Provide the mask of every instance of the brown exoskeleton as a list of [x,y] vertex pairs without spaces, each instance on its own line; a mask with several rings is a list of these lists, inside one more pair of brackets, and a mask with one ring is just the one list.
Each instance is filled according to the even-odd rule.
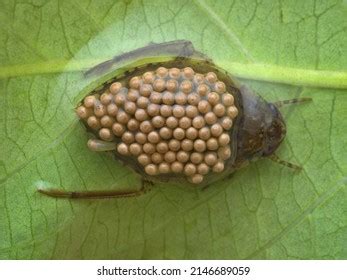
[[[93,138],[88,141],[88,146],[93,152],[108,151],[143,177],[143,187],[136,191],[121,191],[117,190],[73,192],[50,189],[38,189],[42,193],[54,197],[77,198],[98,198],[135,196],[145,192],[145,182],[166,181],[186,181],[196,185],[205,185],[233,172],[258,158],[265,157],[295,169],[301,169],[295,165],[281,160],[274,154],[286,135],[286,126],[278,107],[285,104],[303,102],[311,99],[305,98],[269,103],[237,82],[231,75],[217,66],[204,55],[194,50],[192,43],[188,41],[176,41],[160,44],[155,44],[118,56],[87,71],[86,76],[100,75],[118,65],[135,62],[136,66],[113,78],[88,94],[77,108],[77,114],[86,126],[93,134]],[[150,57],[150,63],[144,60]]]

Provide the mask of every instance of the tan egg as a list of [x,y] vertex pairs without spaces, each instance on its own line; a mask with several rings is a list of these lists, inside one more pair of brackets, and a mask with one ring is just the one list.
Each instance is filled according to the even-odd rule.
[[158,174],[158,167],[156,165],[152,164],[147,164],[149,165],[145,166],[145,172],[149,175],[154,176]]
[[190,155],[190,161],[195,164],[198,164],[202,162],[204,158],[203,154],[202,153],[194,152]]
[[170,78],[175,79],[177,80],[180,76],[181,74],[180,69],[176,68],[173,68],[169,69],[169,74]]
[[200,174],[204,175],[208,174],[210,169],[208,165],[205,163],[200,163],[197,167],[197,172]]
[[117,94],[120,90],[122,88],[122,84],[119,82],[115,82],[111,84],[109,88],[110,92],[113,94]]
[[208,101],[204,100],[201,100],[198,104],[198,109],[200,113],[205,114],[211,111],[211,106]]
[[231,118],[229,117],[224,117],[221,121],[221,123],[220,123],[223,128],[223,129],[227,130],[231,129],[231,128],[233,124],[233,122]]
[[149,133],[154,130],[154,128],[151,122],[149,121],[144,121],[140,123],[140,128],[141,132],[148,134]]
[[193,86],[192,82],[188,80],[184,80],[184,82],[183,80],[180,86],[181,91],[186,94],[190,93],[192,91],[193,87]]
[[213,110],[214,114],[218,117],[223,117],[225,115],[226,111],[225,107],[221,104],[216,104],[213,108]]
[[212,166],[216,164],[217,162],[217,154],[213,152],[209,152],[205,154],[204,160],[207,165]]
[[142,75],[143,81],[144,83],[148,84],[152,84],[154,82],[155,76],[153,72],[146,72]]
[[150,156],[149,156],[146,154],[142,154],[140,155],[139,155],[137,159],[139,163],[143,166],[145,166],[151,163],[151,161]]
[[194,118],[192,122],[193,127],[197,128],[195,129],[199,129],[203,127],[204,127],[205,123],[205,121],[203,117],[202,116],[198,116]]
[[129,89],[129,91],[127,95],[128,100],[134,102],[138,101],[137,100],[140,96],[139,91],[134,89]]
[[92,116],[92,110],[89,108],[84,107],[86,106],[79,106],[76,111],[77,114],[79,118],[83,119],[87,119],[91,114]]
[[198,134],[200,139],[204,140],[208,140],[211,136],[211,132],[209,128],[207,127],[203,127],[199,130]]
[[186,131],[186,138],[191,139],[189,140],[193,140],[197,138],[198,136],[198,131],[197,129],[193,127],[189,127]]
[[185,105],[187,102],[187,96],[182,92],[180,92],[175,95],[175,100],[176,104],[181,105]]
[[212,170],[213,172],[218,173],[222,172],[224,169],[224,163],[223,161],[219,161],[213,166]]
[[96,97],[92,95],[85,97],[83,103],[86,108],[90,108],[94,107],[96,101]]
[[218,93],[214,92],[210,92],[209,94],[208,92],[207,98],[208,102],[213,106],[219,103],[220,99],[220,95]]
[[125,131],[122,136],[121,138],[124,143],[126,144],[130,144],[134,142],[135,141],[135,137],[134,136],[131,132],[127,131]]
[[171,169],[173,173],[181,173],[183,170],[183,164],[180,162],[176,161],[171,164]]
[[190,67],[185,67],[182,72],[183,72],[183,75],[185,78],[190,80],[194,78],[194,74],[195,74],[194,70]]
[[199,114],[198,110],[196,106],[195,106],[190,105],[186,106],[186,116],[192,119],[198,115]]
[[124,105],[124,111],[129,114],[132,115],[135,113],[137,108],[135,103],[130,101],[127,101]]
[[82,105],[78,107],[77,106],[76,112],[77,116],[81,119],[86,119],[90,116],[93,115],[93,110],[90,108],[86,108],[86,107]]
[[184,174],[188,176],[190,176],[196,173],[196,167],[195,165],[191,163],[187,163],[184,167]]
[[164,126],[165,124],[165,119],[161,116],[156,116],[152,118],[152,123],[155,128],[160,128]]
[[204,152],[206,149],[206,142],[200,139],[198,139],[194,141],[194,150],[198,152]]
[[163,163],[160,163],[158,168],[159,172],[160,173],[165,174],[170,173],[171,169],[169,164],[165,162],[161,162]]
[[178,140],[181,140],[185,138],[185,130],[181,128],[177,128],[175,129],[174,129],[173,133],[173,137]]
[[151,155],[151,159],[153,163],[158,164],[162,162],[163,162],[163,155],[157,152],[155,152]]
[[192,122],[192,120],[190,118],[186,117],[182,117],[179,121],[179,127],[183,129],[186,129],[190,127]]
[[95,129],[99,129],[101,125],[100,126],[100,122],[99,119],[94,116],[90,116],[87,120],[87,123],[90,128]]
[[208,125],[211,125],[217,122],[217,117],[213,112],[209,112],[207,113],[206,113],[204,117],[205,121]]
[[137,156],[139,156],[142,152],[142,146],[137,143],[132,143],[129,147],[129,151],[132,155]]
[[122,124],[128,124],[126,123],[130,120],[130,116],[127,113],[122,110],[119,110],[116,117],[117,122],[121,123]]
[[178,89],[178,83],[177,81],[173,79],[169,79],[166,83],[166,87],[169,92],[173,92],[173,93],[177,91]]
[[175,161],[176,159],[176,153],[172,151],[168,151],[166,154],[165,152],[164,159],[167,163],[171,163]]
[[167,91],[163,93],[162,99],[162,103],[168,105],[173,105],[175,101],[175,97],[173,93]]
[[95,116],[100,117],[104,116],[107,113],[106,108],[105,106],[98,101],[95,105],[94,110],[94,112]]
[[141,132],[145,133],[146,134],[147,134],[154,130],[154,128],[151,122],[146,120],[146,121],[141,122],[140,124],[140,128]]
[[131,131],[136,131],[138,130],[140,125],[139,121],[138,121],[135,119],[130,119],[128,123],[127,124],[127,128]]
[[111,117],[107,115],[103,116],[100,120],[101,127],[102,126],[107,128],[111,128],[114,122],[115,122],[114,118]]
[[[137,107],[142,109],[146,109],[150,103],[149,99],[147,97],[141,96],[137,99],[136,103]],[[135,105],[135,112],[137,108],[136,107]]]
[[187,98],[187,100],[190,105],[197,106],[199,103],[201,99],[199,95],[195,93],[190,93]]
[[117,152],[122,155],[129,155],[129,149],[128,145],[124,144],[125,143],[122,143],[118,144],[117,148]]
[[180,148],[180,141],[179,141],[175,139],[171,139],[168,144],[169,145],[169,149],[172,151],[178,151]]
[[198,74],[195,74],[194,78],[194,82],[198,84],[199,84],[203,83],[205,79],[203,74],[202,74],[196,73]]
[[221,94],[225,92],[226,90],[226,86],[224,82],[220,81],[219,81],[215,83],[214,88],[217,93]]
[[131,79],[129,82],[129,87],[135,89],[139,89],[142,83],[141,78],[140,78],[136,76],[132,78]]
[[104,93],[100,96],[100,101],[103,105],[107,105],[110,104],[113,99],[113,96],[110,94],[106,92]]
[[140,95],[142,95],[144,97],[149,97],[153,91],[153,89],[152,85],[148,84],[142,84],[140,87],[139,91]]
[[200,84],[197,88],[197,92],[199,95],[200,96],[206,96],[210,91],[210,87],[209,89],[208,85],[204,84]]
[[147,120],[149,118],[147,112],[143,109],[137,109],[135,113],[135,118],[139,121],[141,122]]
[[188,139],[183,139],[185,140],[181,141],[181,149],[184,151],[188,152],[192,150],[193,150],[193,141]]
[[220,124],[216,123],[217,124],[213,124],[210,129],[211,131],[212,136],[217,137],[218,137],[222,134],[223,130],[222,126]]
[[188,161],[189,160],[189,156],[190,156],[188,152],[182,151],[178,151],[176,157],[178,161],[184,163]]
[[156,74],[160,77],[163,78],[167,76],[168,74],[168,69],[164,67],[160,67],[156,70]]
[[203,176],[200,174],[196,174],[192,175],[190,178],[189,176],[189,181],[194,184],[198,184],[202,182],[203,180]]
[[118,94],[114,96],[114,101],[116,104],[116,105],[120,107],[124,105],[127,100],[127,99],[126,95],[122,93],[118,93]]
[[207,140],[206,145],[208,150],[217,150],[219,147],[218,140],[215,138],[211,138]]
[[184,116],[185,114],[185,108],[183,106],[179,105],[174,105],[173,107],[172,114],[173,112],[173,116],[177,117],[175,118],[180,118]]
[[229,93],[225,93],[227,94],[223,94],[222,97],[222,101],[223,105],[227,106],[228,107],[233,105],[234,103],[234,97]]
[[161,104],[162,100],[162,93],[156,92],[155,91],[151,93],[150,97],[150,101],[155,104]]
[[160,137],[163,139],[167,140],[171,138],[173,134],[173,132],[170,128],[164,127],[162,127],[159,132]]
[[149,133],[147,137],[147,138],[150,143],[157,144],[161,139],[159,133],[157,131],[153,131]]
[[176,118],[172,116],[170,118],[169,116],[166,120],[166,126],[171,129],[173,129],[177,127],[178,126],[178,122],[177,118]]
[[166,83],[164,79],[156,79],[153,84],[153,89],[158,92],[163,92],[166,88]]
[[107,106],[107,111],[108,115],[115,117],[116,116],[118,112],[118,108],[116,104],[112,103]]
[[163,154],[169,151],[168,143],[163,141],[162,141],[158,143],[156,147],[157,152]]
[[164,117],[166,117],[164,118],[168,117],[172,115],[172,106],[170,105],[161,105],[160,110],[160,114]]
[[219,148],[217,154],[218,152],[218,157],[222,160],[228,160],[226,159],[230,158],[231,154],[231,150],[229,146],[224,146],[226,147]]
[[135,139],[137,143],[141,144],[145,144],[147,141],[147,135],[141,132],[137,132],[135,135]]
[[217,81],[217,77],[215,73],[214,72],[211,72],[207,73],[205,77],[206,79],[209,83],[215,83]]
[[143,146],[143,150],[146,154],[150,155],[154,153],[156,150],[155,146],[152,144],[147,142],[147,144],[146,142]]
[[149,104],[147,108],[147,112],[149,116],[153,117],[159,115],[161,107],[160,105],[156,104]]
[[235,106],[231,106],[227,108],[227,114],[230,118],[234,119],[238,114],[238,110]]
[[227,133],[223,133],[219,136],[218,141],[219,145],[223,147],[224,146],[228,145],[230,142],[230,137]]
[[112,127],[112,131],[114,134],[115,135],[119,137],[121,137],[125,131],[126,130],[124,125],[123,125],[119,123],[114,123]]

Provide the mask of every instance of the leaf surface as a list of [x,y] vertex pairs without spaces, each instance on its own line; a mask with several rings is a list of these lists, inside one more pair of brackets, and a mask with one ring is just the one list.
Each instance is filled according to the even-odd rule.
[[[0,259],[275,259],[345,259],[347,234],[347,136],[347,99],[346,84],[347,46],[346,3],[342,1],[297,0],[193,1],[55,1],[3,1],[0,13],[0,152]],[[283,109],[288,128],[288,134],[278,153],[281,158],[302,165],[304,170],[298,173],[264,159],[252,164],[236,173],[229,179],[215,183],[203,191],[192,190],[184,186],[157,184],[151,192],[135,199],[84,201],[57,200],[45,197],[36,192],[37,185],[43,184],[71,190],[127,188],[138,187],[140,179],[129,170],[104,154],[91,153],[86,146],[87,134],[76,118],[74,110],[85,82],[80,70],[118,54],[152,43],[179,39],[191,40],[196,48],[206,54],[228,71],[246,79],[241,80],[269,101],[283,100],[302,96],[314,98],[312,103]],[[285,69],[281,79],[276,78],[279,72],[272,69]],[[253,65],[266,65],[270,70],[258,68]],[[301,69],[299,77],[292,69]],[[311,80],[310,73],[318,76]],[[242,75],[242,68],[248,75]]]

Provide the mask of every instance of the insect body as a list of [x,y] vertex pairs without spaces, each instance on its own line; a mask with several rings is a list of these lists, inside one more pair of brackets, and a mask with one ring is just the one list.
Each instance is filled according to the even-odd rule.
[[[209,183],[226,174],[230,174],[250,161],[262,157],[269,157],[281,163],[284,163],[273,154],[285,137],[286,131],[284,120],[275,105],[264,100],[236,82],[230,75],[215,65],[203,55],[194,50],[191,43],[186,41],[178,41],[146,47],[115,58],[89,71],[88,75],[99,72],[128,57],[134,59],[144,55],[154,56],[161,51],[168,55],[177,54],[169,59],[158,59],[150,63],[142,64],[107,82],[100,88],[89,93],[77,108],[77,114],[86,126],[93,134],[93,138],[88,141],[88,147],[93,151],[110,151],[120,160],[139,173],[148,181],[187,181],[193,184]],[[89,192],[81,193],[50,190],[39,190],[46,194],[58,197],[119,197],[136,195],[140,192]]]

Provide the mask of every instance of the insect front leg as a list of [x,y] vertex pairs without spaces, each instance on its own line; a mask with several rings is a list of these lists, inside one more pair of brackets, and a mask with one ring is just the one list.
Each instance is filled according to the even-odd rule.
[[312,101],[312,98],[304,97],[302,98],[294,98],[294,99],[278,101],[273,103],[277,108],[281,107],[285,105],[294,104],[298,104],[307,102]]

